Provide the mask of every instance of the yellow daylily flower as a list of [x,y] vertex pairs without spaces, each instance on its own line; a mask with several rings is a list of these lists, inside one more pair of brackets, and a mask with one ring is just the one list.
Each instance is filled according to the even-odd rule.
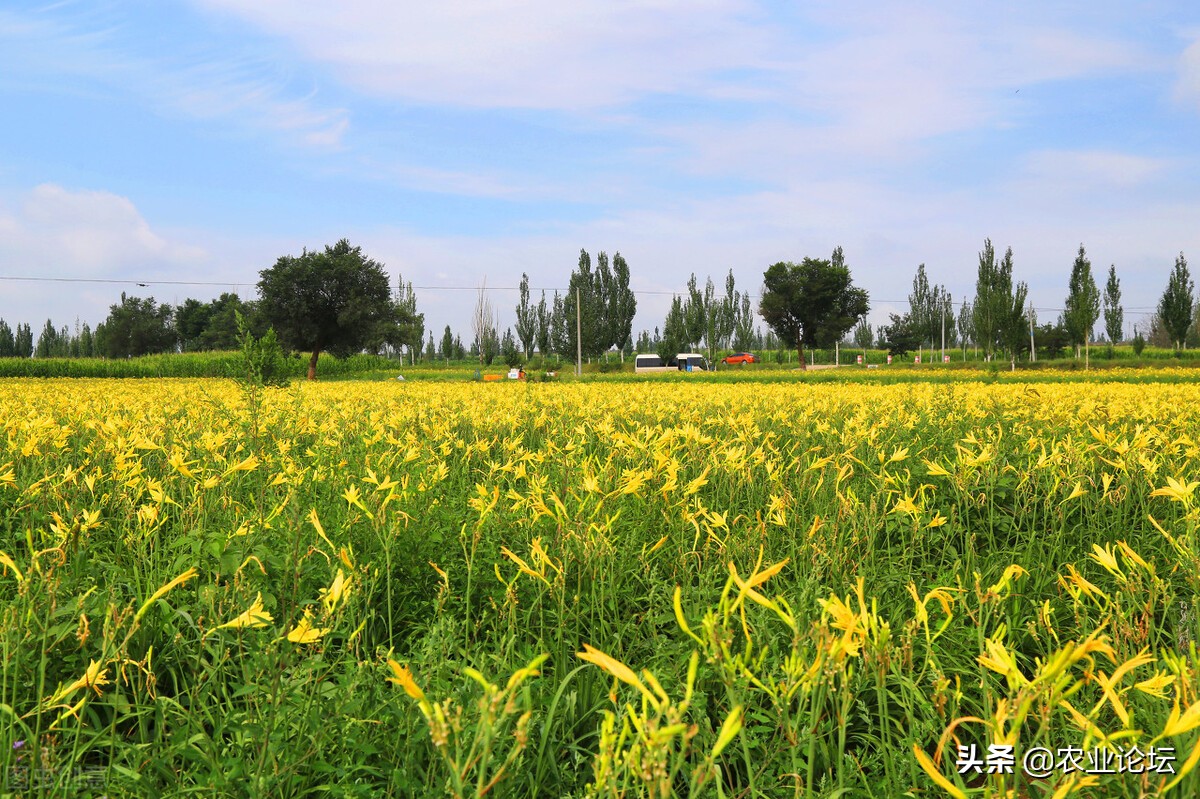
[[1186,483],[1182,482],[1168,476],[1167,481],[1168,485],[1152,491],[1150,497],[1166,496],[1173,501],[1181,502],[1189,506],[1195,491],[1200,485],[1200,481],[1196,482]]
[[1016,564],[1011,564],[1006,568],[999,581],[988,588],[989,592],[993,594],[1003,594],[1007,592],[1013,580],[1025,576],[1029,573],[1020,566]]
[[198,575],[198,571],[194,566],[187,570],[160,588],[146,600],[136,613],[134,620],[135,625],[156,602],[170,591],[194,578]]
[[106,676],[107,670],[100,661],[92,660],[82,676],[70,684],[60,687],[48,701],[47,704],[54,705],[69,697],[81,689],[91,688],[97,695],[101,695],[100,686],[112,683]]
[[929,460],[924,460],[923,462],[930,476],[939,477],[947,477],[952,476],[952,473],[936,462]]
[[1110,544],[1106,544],[1102,549],[1098,544],[1092,544],[1093,552],[1088,556],[1098,563],[1108,571],[1122,583],[1126,582],[1126,577],[1120,569],[1114,553]]
[[1076,482],[1071,492],[1060,504],[1064,504],[1085,495],[1087,492],[1083,487],[1081,482],[1077,481]]
[[317,628],[313,627],[313,617],[310,611],[306,609],[303,617],[297,625],[287,634],[286,639],[294,643],[303,644],[308,644],[317,642],[328,632],[328,628]]
[[344,604],[349,593],[349,589],[352,578],[347,576],[340,567],[330,587],[321,589],[321,595],[322,603],[327,614],[332,614],[340,604]]
[[598,666],[615,678],[639,690],[650,702],[655,707],[659,707],[659,700],[645,685],[629,667],[601,651],[585,643],[583,652],[579,652],[575,655],[580,659]]
[[1159,671],[1152,677],[1135,684],[1134,688],[1146,694],[1165,699],[1166,697],[1165,689],[1175,682],[1176,675],[1169,675]]
[[215,628],[214,631],[229,628],[235,629],[250,628],[261,628],[273,621],[273,616],[264,610],[261,592],[259,592],[254,601],[248,609],[232,620]]
[[4,567],[5,571],[11,571],[16,578],[17,582],[21,582],[24,580],[24,576],[10,556],[0,550],[0,566]]
[[394,660],[389,658],[387,664],[394,676],[386,678],[388,681],[400,686],[410,697],[419,701],[425,699],[425,695],[421,688],[416,684],[411,672],[407,666],[401,664]]

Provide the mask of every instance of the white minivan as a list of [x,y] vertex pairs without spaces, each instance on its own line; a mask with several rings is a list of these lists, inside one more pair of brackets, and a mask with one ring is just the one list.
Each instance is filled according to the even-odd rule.
[[665,362],[658,354],[639,354],[635,356],[635,373],[659,373],[683,371],[690,372],[709,371],[709,364],[703,355],[695,353],[681,353]]

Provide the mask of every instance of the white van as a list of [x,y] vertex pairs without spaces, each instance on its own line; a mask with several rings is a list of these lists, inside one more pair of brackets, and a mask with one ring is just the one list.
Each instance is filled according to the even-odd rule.
[[709,364],[703,355],[695,353],[680,353],[666,362],[658,354],[639,354],[635,356],[635,373],[659,373],[685,371],[690,372],[709,371]]

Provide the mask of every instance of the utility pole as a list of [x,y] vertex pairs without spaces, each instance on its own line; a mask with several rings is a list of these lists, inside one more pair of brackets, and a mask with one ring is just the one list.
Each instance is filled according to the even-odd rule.
[[[865,336],[864,338],[862,361],[863,366],[866,367],[867,363],[867,348],[865,342]],[[866,324],[866,315],[860,318],[862,324]]]
[[943,302],[941,306],[941,353],[943,364],[945,361],[945,303]]
[[577,363],[576,376],[580,378],[582,371],[581,342],[581,316],[580,289],[577,284],[576,297],[577,325]]
[[1033,316],[1031,312],[1029,316],[1030,330],[1031,362],[1036,362],[1036,350],[1034,336]]

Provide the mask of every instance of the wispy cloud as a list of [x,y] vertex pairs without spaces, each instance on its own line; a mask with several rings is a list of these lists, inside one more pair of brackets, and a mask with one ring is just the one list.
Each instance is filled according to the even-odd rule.
[[1192,107],[1195,111],[1200,112],[1200,35],[1196,35],[1194,40],[1183,52],[1179,60],[1177,81],[1175,85],[1175,95],[1179,100]]
[[89,93],[107,96],[131,92],[166,115],[218,121],[244,130],[269,132],[297,145],[327,149],[340,147],[349,123],[349,110],[321,102],[316,89],[298,92],[287,75],[268,59],[191,46],[175,51],[138,40],[144,34],[123,23],[121,17],[68,7],[32,11],[0,11],[0,65],[5,76],[0,81],[16,86],[63,93]]
[[1095,150],[1073,151],[1059,150],[1045,150],[1029,154],[1025,159],[1024,178],[1038,184],[1066,187],[1071,190],[1120,188],[1127,189],[1143,185],[1164,173],[1172,164],[1171,160],[1118,152]]
[[688,92],[705,93],[720,86],[719,71],[755,64],[770,37],[750,19],[760,12],[746,0],[654,0],[650,2],[615,3],[604,0],[494,2],[490,0],[456,0],[438,3],[395,3],[384,0],[350,0],[336,4],[298,4],[284,0],[196,0],[198,5],[246,19],[287,40],[307,56],[332,66],[349,83],[373,94],[431,104],[543,109],[580,109],[619,104],[649,93]]
[[552,161],[506,171],[499,147],[492,163],[466,163],[446,147],[431,162],[417,163],[400,147],[360,159],[362,174],[412,189],[507,201],[590,198],[605,203],[678,201],[688,180],[708,179],[705,189],[726,198],[767,189],[788,194],[802,186],[857,179],[871,173],[883,181],[933,155],[945,138],[1021,128],[1040,107],[1047,88],[1064,81],[1170,68],[1167,62],[1112,26],[1088,26],[1031,0],[990,12],[948,1],[921,5],[889,0],[862,7],[820,0],[784,7],[747,0],[646,0],[642,2],[523,0],[515,3],[469,0],[420,5],[364,0],[298,6],[286,0],[192,0],[215,20],[246,23],[380,104],[398,101],[408,108],[461,109],[461,124],[472,125],[475,112],[486,131],[499,112],[532,113],[558,133],[607,131],[602,167],[555,174]]

